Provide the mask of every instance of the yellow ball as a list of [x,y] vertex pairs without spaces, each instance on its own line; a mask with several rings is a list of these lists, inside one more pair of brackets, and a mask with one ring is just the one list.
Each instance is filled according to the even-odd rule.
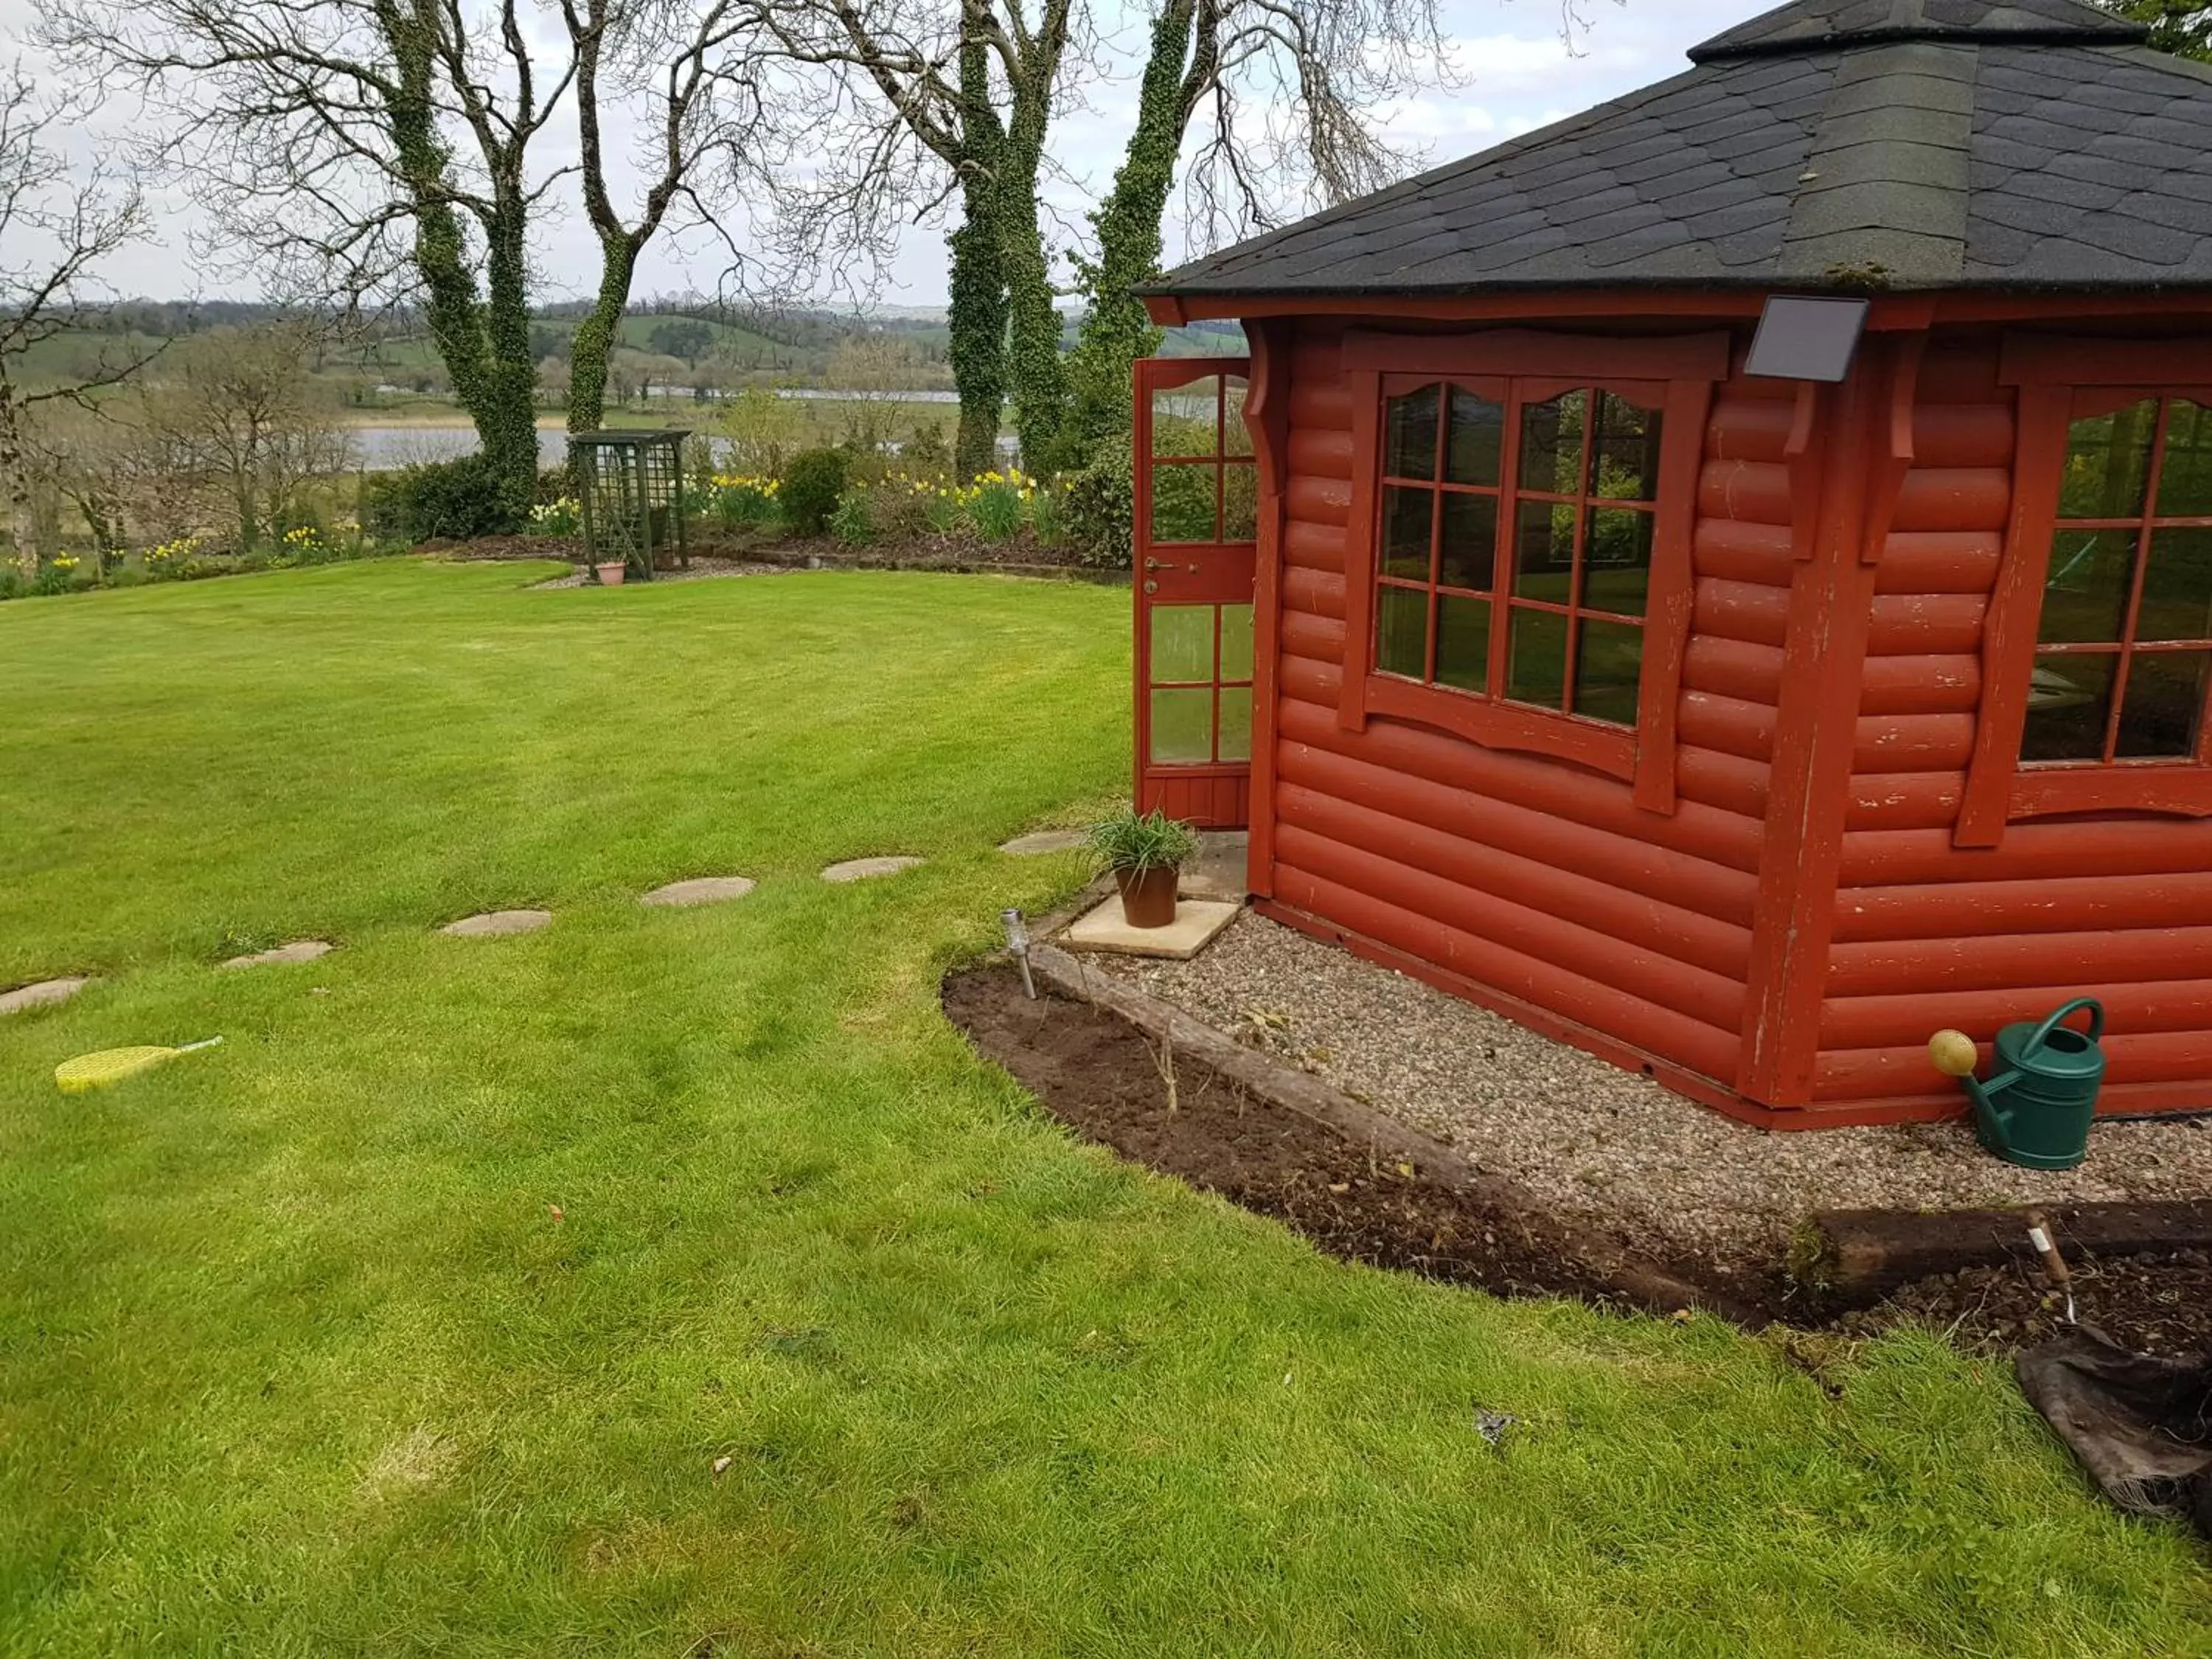
[[1965,1077],[1974,1071],[1978,1060],[1978,1048],[1972,1039],[1961,1031],[1946,1029],[1931,1036],[1928,1047],[1930,1061],[1938,1072],[1952,1077]]

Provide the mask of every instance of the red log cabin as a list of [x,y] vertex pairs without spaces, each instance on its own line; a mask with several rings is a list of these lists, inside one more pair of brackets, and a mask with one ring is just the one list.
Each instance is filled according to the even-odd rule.
[[1979,1038],[2086,991],[2109,1010],[2107,1113],[2212,1107],[2212,70],[2148,50],[2140,26],[2070,0],[1797,0],[1696,47],[1686,74],[1185,267],[1143,290],[1159,324],[1237,319],[1249,357],[1150,359],[1137,368],[1138,750],[1141,801],[1251,835],[1249,884],[1259,908],[1768,1127],[1939,1117],[1964,1107],[1923,1047],[1945,1025]]

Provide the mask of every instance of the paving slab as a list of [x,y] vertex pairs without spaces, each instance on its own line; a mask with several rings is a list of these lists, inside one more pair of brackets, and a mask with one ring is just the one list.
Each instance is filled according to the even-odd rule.
[[1242,902],[1247,896],[1249,831],[1201,831],[1198,854],[1184,866],[1178,882],[1179,895],[1190,898]]
[[1079,830],[1060,829],[1035,831],[1017,836],[1000,845],[999,851],[1016,856],[1039,856],[1073,850],[1083,846],[1086,839],[1085,833]]
[[0,1015],[65,1002],[89,982],[87,977],[56,978],[24,986],[0,995]]
[[756,884],[752,879],[738,876],[696,878],[671,883],[641,895],[639,902],[645,905],[682,908],[728,901],[741,897],[752,891]]
[[1239,902],[1199,899],[1180,899],[1175,921],[1164,928],[1134,928],[1126,921],[1119,894],[1110,896],[1071,924],[1056,942],[1068,949],[1179,960],[1194,958],[1228,927],[1243,908]]
[[458,937],[498,937],[532,933],[549,926],[553,918],[551,912],[540,909],[510,909],[474,915],[446,925],[438,931],[445,934]]
[[831,865],[820,872],[823,881],[840,884],[890,875],[921,865],[925,861],[920,857],[896,855],[856,859]]
[[237,956],[222,962],[219,966],[227,969],[302,963],[315,960],[331,952],[335,947],[331,942],[316,939],[302,939],[290,942],[269,950]]

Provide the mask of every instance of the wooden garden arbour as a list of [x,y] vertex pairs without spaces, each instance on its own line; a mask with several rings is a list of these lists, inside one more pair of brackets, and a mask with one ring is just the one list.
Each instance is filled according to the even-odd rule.
[[689,568],[683,446],[690,433],[684,429],[641,430],[602,429],[574,434],[569,441],[569,469],[580,501],[587,562],[597,581],[596,566],[619,557],[629,573],[641,580],[651,580],[657,553],[672,547],[679,568]]

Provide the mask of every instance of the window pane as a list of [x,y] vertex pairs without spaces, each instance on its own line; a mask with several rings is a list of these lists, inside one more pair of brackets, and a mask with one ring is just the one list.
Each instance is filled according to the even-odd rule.
[[1447,441],[1446,477],[1454,483],[1495,486],[1499,481],[1504,408],[1461,387],[1449,390],[1449,429]]
[[1252,678],[1254,656],[1254,607],[1249,604],[1235,604],[1220,606],[1220,651],[1219,678],[1224,681],[1249,680]]
[[1577,509],[1571,504],[1523,501],[1516,507],[1513,591],[1517,596],[1539,599],[1563,605],[1570,601],[1573,540]]
[[1243,417],[1248,391],[1245,377],[1239,375],[1223,376],[1224,392],[1222,432],[1224,453],[1232,456],[1250,456],[1253,453],[1249,432]]
[[1223,540],[1229,542],[1251,541],[1256,538],[1257,513],[1255,467],[1248,462],[1226,465],[1223,472]]
[[1212,456],[1217,453],[1216,436],[1218,378],[1209,376],[1181,386],[1155,389],[1152,393],[1152,453],[1156,456]]
[[1437,580],[1443,584],[1489,591],[1495,583],[1497,500],[1494,496],[1445,492],[1442,496],[1443,514]]
[[1216,539],[1215,494],[1218,468],[1205,465],[1158,465],[1152,473],[1152,537],[1156,542],[1211,542]]
[[1428,595],[1425,590],[1383,586],[1377,590],[1377,666],[1380,671],[1419,679],[1425,677],[1428,611]]
[[1644,629],[1636,625],[1584,618],[1578,635],[1574,712],[1583,716],[1633,726],[1638,720],[1641,648]]
[[2115,749],[2118,757],[2186,757],[2194,753],[2199,720],[2205,704],[2208,665],[2212,665],[2212,652],[2137,652],[2131,655]]
[[1581,488],[1582,447],[1587,393],[1576,389],[1544,402],[1524,404],[1522,416],[1521,452],[1518,467],[1520,485],[1526,489],[1560,494],[1577,494]]
[[1434,492],[1429,489],[1387,486],[1384,490],[1382,571],[1389,574],[1426,582],[1431,575],[1430,558]]
[[2079,420],[2071,423],[2060,499],[2059,517],[2067,519],[2133,517],[2141,512],[2155,420],[2156,399],[2147,399],[2112,414]]
[[1209,762],[1212,757],[1211,734],[1212,693],[1208,688],[1154,690],[1151,692],[1151,757],[1154,762],[1172,763]]
[[1567,617],[1552,612],[1515,607],[1512,613],[1506,694],[1513,699],[1554,708],[1563,708],[1567,628]]
[[2212,528],[2173,527],[2154,530],[2151,536],[2135,637],[2138,640],[2194,640],[2212,638]]
[[2092,532],[2062,528],[2056,533],[2046,577],[2039,637],[2042,642],[2115,642],[2121,639],[2137,532],[2130,531]]
[[1219,694],[1218,760],[1241,761],[1250,759],[1253,693],[1249,686],[1224,687]]
[[1597,508],[1591,511],[1584,561],[1582,604],[1587,607],[1638,617],[1645,614],[1655,520],[1652,514],[1632,509]]
[[1660,452],[1661,416],[1658,412],[1643,410],[1612,394],[1598,395],[1599,417],[1591,493],[1613,500],[1653,501],[1656,499]]
[[1490,628],[1490,601],[1440,593],[1437,646],[1436,678],[1438,683],[1479,692],[1486,690],[1487,658]]
[[1388,476],[1433,479],[1440,387],[1426,386],[1402,397],[1389,399],[1386,407],[1385,472]]
[[1151,609],[1150,677],[1153,684],[1204,682],[1213,679],[1213,605],[1155,605]]
[[2212,516],[2212,410],[2189,400],[2178,398],[2169,402],[2167,429],[2156,507],[2160,516]]
[[2023,761],[2101,760],[2117,653],[2043,653],[2039,656],[2031,680],[2021,755]]

